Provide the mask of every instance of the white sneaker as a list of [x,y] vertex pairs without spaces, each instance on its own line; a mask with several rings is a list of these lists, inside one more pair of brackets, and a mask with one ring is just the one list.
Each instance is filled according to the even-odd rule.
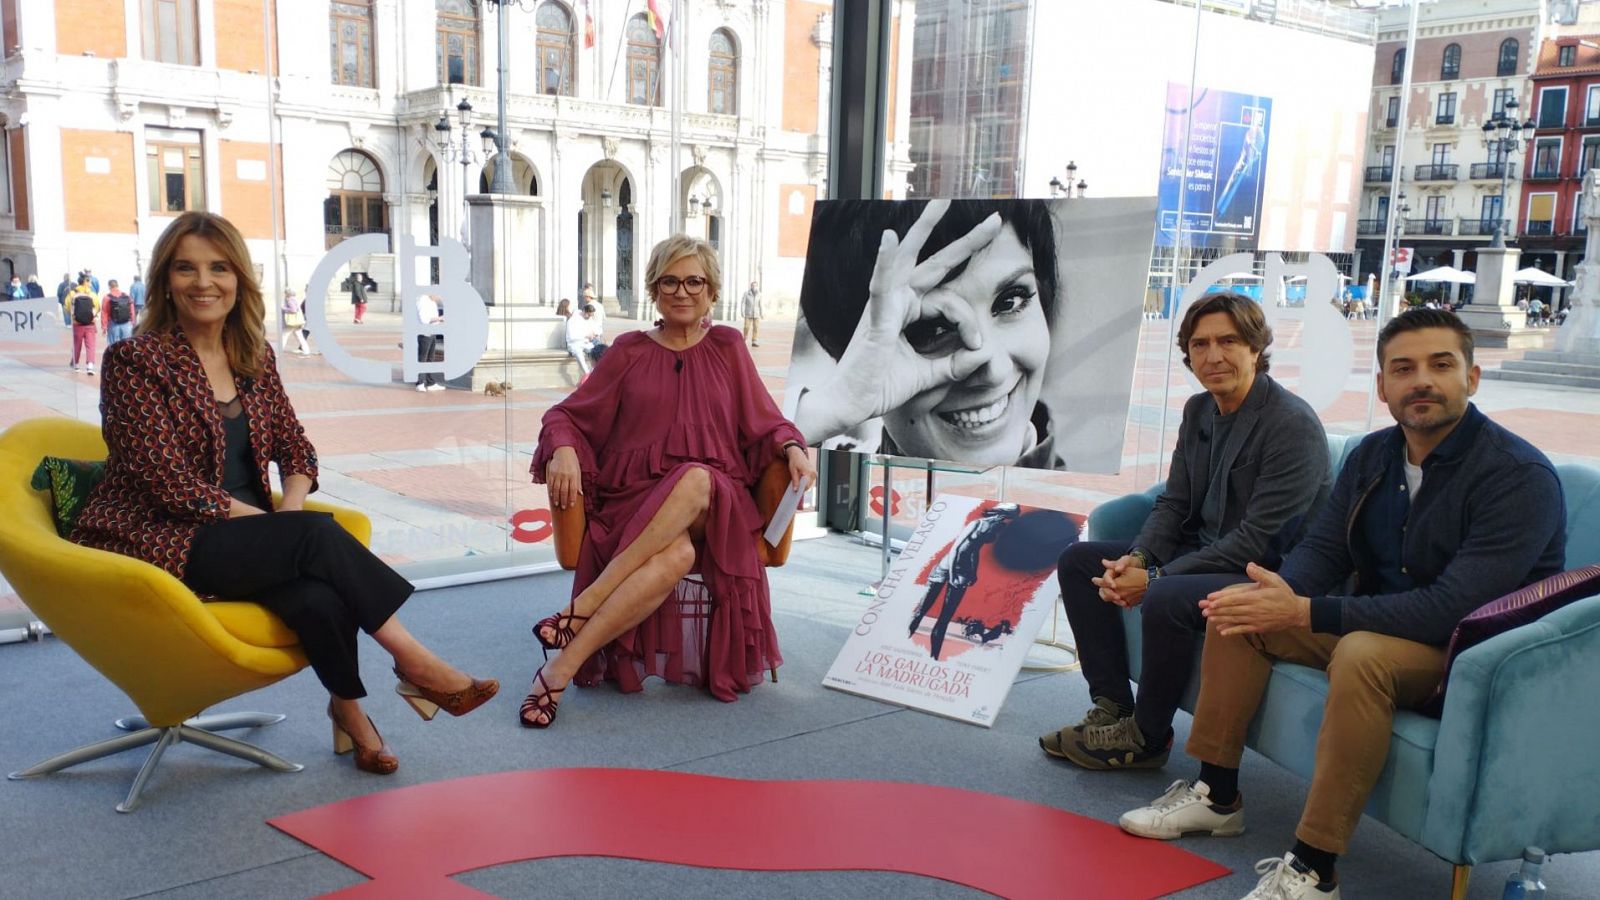
[[420,382],[416,384],[415,389],[418,392],[424,392],[428,390],[427,384]]
[[1254,868],[1262,876],[1256,887],[1242,900],[1338,900],[1340,892],[1337,884],[1328,885],[1319,882],[1315,873],[1291,853],[1287,853],[1282,859],[1270,858],[1259,861]]
[[1128,833],[1147,838],[1170,840],[1193,834],[1232,837],[1244,832],[1243,806],[1228,813],[1213,809],[1209,803],[1209,787],[1199,780],[1192,785],[1182,780],[1174,782],[1164,794],[1150,805],[1124,813],[1119,820],[1120,827]]
[[444,384],[436,382],[427,386],[427,390],[432,391],[442,391],[446,390],[446,386]]
[[91,376],[95,374],[95,370],[93,365],[89,365],[87,368],[87,374]]

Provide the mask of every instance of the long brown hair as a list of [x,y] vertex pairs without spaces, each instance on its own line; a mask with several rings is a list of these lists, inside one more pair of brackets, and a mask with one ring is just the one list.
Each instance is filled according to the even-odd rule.
[[170,224],[156,242],[146,276],[147,294],[146,306],[135,330],[137,334],[174,331],[178,324],[176,305],[170,294],[170,274],[181,239],[191,235],[206,239],[226,259],[237,280],[236,301],[222,329],[222,344],[230,366],[238,377],[255,377],[261,374],[266,351],[264,299],[244,240],[236,228],[227,219],[212,213],[192,211],[181,215]]

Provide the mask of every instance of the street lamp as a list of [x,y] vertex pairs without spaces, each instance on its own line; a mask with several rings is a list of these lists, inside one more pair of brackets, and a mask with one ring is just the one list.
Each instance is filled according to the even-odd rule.
[[1078,167],[1074,161],[1069,160],[1065,168],[1067,177],[1064,183],[1059,177],[1053,176],[1048,184],[1052,198],[1061,198],[1082,197],[1087,187],[1086,181],[1077,178]]
[[472,106],[465,98],[456,105],[461,136],[459,145],[451,139],[452,127],[446,112],[435,125],[436,139],[441,158],[447,161],[459,161],[462,167],[462,215],[460,232],[462,244],[469,244],[469,230],[466,198],[469,190],[468,174],[470,165],[479,159],[470,143],[470,130]]
[[1483,142],[1492,164],[1497,161],[1500,172],[1499,210],[1495,221],[1491,248],[1501,249],[1505,247],[1504,227],[1507,213],[1505,205],[1511,154],[1520,151],[1531,138],[1535,125],[1531,118],[1525,123],[1519,123],[1515,115],[1519,105],[1514,97],[1506,101],[1503,111],[1495,115],[1482,126]]

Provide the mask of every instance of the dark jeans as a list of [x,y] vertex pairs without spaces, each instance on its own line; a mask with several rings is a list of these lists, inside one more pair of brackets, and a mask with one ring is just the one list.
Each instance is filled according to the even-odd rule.
[[[417,335],[418,349],[418,363],[431,363],[436,346],[437,336],[432,334]],[[429,385],[443,381],[430,371],[419,373],[419,384]]]
[[1068,547],[1058,562],[1058,578],[1066,611],[1091,696],[1107,698],[1126,708],[1135,708],[1135,721],[1146,734],[1161,735],[1169,729],[1188,682],[1204,633],[1204,620],[1197,603],[1210,592],[1248,579],[1242,574],[1168,576],[1156,580],[1146,591],[1141,603],[1141,665],[1137,703],[1130,686],[1131,670],[1126,647],[1122,607],[1100,600],[1097,587],[1089,580],[1104,573],[1103,560],[1120,558],[1130,548],[1126,542],[1079,542]]
[[387,622],[414,590],[410,582],[398,575],[325,512],[292,511],[240,517],[200,527],[193,542],[183,581],[197,592],[259,603],[280,617],[297,636],[313,670],[330,693],[343,699],[357,699],[366,696],[356,663],[356,628],[371,634]]

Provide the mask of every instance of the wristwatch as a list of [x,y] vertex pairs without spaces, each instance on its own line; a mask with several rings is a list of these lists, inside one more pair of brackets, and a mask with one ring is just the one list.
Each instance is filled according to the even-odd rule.
[[1145,550],[1136,547],[1128,551],[1128,555],[1137,559],[1141,566],[1148,568],[1152,565],[1153,561]]
[[1163,576],[1164,574],[1159,566],[1151,566],[1147,568],[1147,577],[1148,581],[1152,582]]

